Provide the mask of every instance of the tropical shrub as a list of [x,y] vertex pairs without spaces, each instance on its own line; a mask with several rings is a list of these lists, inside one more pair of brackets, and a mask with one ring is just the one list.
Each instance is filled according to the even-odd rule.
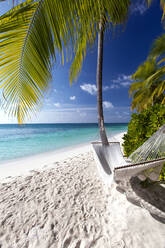
[[160,104],[156,104],[144,110],[140,113],[134,113],[132,114],[130,123],[128,125],[128,130],[127,134],[124,135],[124,142],[123,144],[125,155],[128,156],[140,146],[155,132],[165,123],[165,106]]
[[[134,113],[132,114],[130,123],[128,125],[128,130],[127,134],[125,134],[123,140],[124,138],[123,148],[124,146],[124,152],[127,157],[140,146],[154,133],[165,123],[165,106],[161,104],[156,104],[144,110],[140,113]],[[160,178],[160,179],[164,180],[165,178],[165,166],[164,166],[161,173]]]

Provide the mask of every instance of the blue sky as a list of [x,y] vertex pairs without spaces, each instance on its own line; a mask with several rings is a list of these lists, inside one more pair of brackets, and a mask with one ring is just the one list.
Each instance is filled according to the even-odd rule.
[[[121,30],[116,30],[113,34],[109,31],[106,31],[104,42],[103,82],[103,100],[105,120],[107,122],[129,122],[131,113],[130,107],[131,100],[128,95],[129,86],[131,82],[130,77],[136,70],[139,64],[145,61],[152,43],[163,31],[161,20],[162,11],[160,9],[159,0],[155,0],[150,8],[147,9],[143,0],[136,0],[131,9],[132,13],[129,18],[126,27]],[[45,98],[43,106],[40,111],[33,116],[30,122],[62,123],[63,122],[97,122],[96,72],[97,54],[97,42],[88,52],[79,77],[76,83],[73,83],[71,88],[69,84],[69,70],[70,64],[66,64],[63,66],[59,64],[55,64],[53,71],[53,80]],[[12,123],[17,121],[10,118],[0,109],[0,123]],[[7,11],[9,8],[8,1],[0,3],[0,15]]]

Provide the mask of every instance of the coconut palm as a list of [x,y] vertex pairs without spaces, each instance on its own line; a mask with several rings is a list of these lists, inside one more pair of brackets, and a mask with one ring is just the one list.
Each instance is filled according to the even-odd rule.
[[1,60],[0,64],[1,70],[1,88],[3,88],[3,98],[2,104],[6,111],[18,118],[19,123],[24,122],[25,117],[36,110],[41,104],[46,91],[48,87],[51,76],[52,63],[56,60],[57,54],[60,54],[61,60],[64,61],[64,58],[68,58],[73,47],[74,58],[70,70],[70,81],[76,79],[78,73],[81,69],[83,60],[85,56],[87,48],[91,46],[96,39],[96,34],[98,31],[98,57],[97,74],[98,96],[98,104],[100,132],[103,143],[107,145],[107,139],[104,128],[104,124],[102,102],[102,74],[103,52],[103,43],[104,31],[106,24],[110,27],[119,23],[123,23],[126,19],[129,4],[129,0],[122,1],[118,0],[81,0],[73,1],[67,0],[63,1],[55,0],[42,0],[38,1],[29,0],[19,5],[0,17],[0,54]]
[[[67,0],[63,1],[55,0],[29,0],[17,6],[4,15],[0,17],[0,54],[1,60],[0,65],[1,69],[0,73],[1,77],[1,87],[3,91],[2,105],[6,111],[13,116],[17,116],[19,123],[23,122],[27,116],[36,111],[41,104],[51,79],[51,72],[53,61],[56,61],[57,54],[61,54],[61,61],[73,54],[74,58],[70,71],[70,82],[77,78],[77,74],[81,69],[83,60],[85,56],[87,48],[91,46],[96,39],[96,34],[98,31],[98,61],[97,66],[98,110],[100,133],[103,144],[108,144],[104,126],[103,110],[102,103],[102,76],[103,54],[103,45],[104,31],[106,26],[111,27],[111,24],[115,25],[125,22],[129,4],[129,0],[122,1],[118,0],[79,0],[73,1]],[[146,0],[149,4],[151,0]],[[165,0],[161,0],[162,4]]]
[[152,46],[152,48],[149,54],[147,61],[138,67],[137,71],[133,74],[132,79],[136,81],[135,82],[131,84],[130,89],[129,91],[131,96],[133,97],[132,104],[132,109],[136,109],[139,112],[156,103],[160,103],[164,104],[165,102],[165,93],[164,95],[165,87],[165,34],[164,34],[155,40]]

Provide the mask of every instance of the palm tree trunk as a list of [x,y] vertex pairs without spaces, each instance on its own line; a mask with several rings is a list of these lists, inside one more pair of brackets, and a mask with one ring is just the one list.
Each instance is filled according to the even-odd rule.
[[98,41],[98,47],[97,64],[97,99],[98,117],[98,123],[100,131],[100,135],[101,139],[103,145],[109,145],[105,129],[104,124],[103,108],[102,91],[102,78],[103,60],[103,47],[104,29],[102,24],[102,20],[99,24]]

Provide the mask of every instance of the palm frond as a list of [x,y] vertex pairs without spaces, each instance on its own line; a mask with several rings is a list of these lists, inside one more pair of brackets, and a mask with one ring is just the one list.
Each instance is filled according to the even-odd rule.
[[149,76],[156,72],[157,68],[156,62],[155,59],[151,59],[144,62],[144,63],[140,65],[136,71],[132,76],[132,79],[136,81],[137,79],[137,81],[142,80],[144,80]]
[[[38,86],[32,77],[29,78],[29,72],[32,68],[29,66],[26,71],[23,67],[24,66],[28,67],[26,63],[30,63],[30,56],[27,56],[27,40],[30,39],[31,34],[29,29],[31,24],[33,20],[34,14],[39,6],[39,2],[28,1],[14,8],[5,14],[0,18],[0,58],[1,56],[0,64],[0,68],[1,82],[0,87],[3,88],[3,94],[6,100],[2,103],[4,108],[12,115],[17,116],[21,123],[24,118],[25,114],[28,113],[28,107],[31,100],[32,110],[35,103],[39,98],[41,93]],[[34,94],[38,97],[34,100],[33,94]],[[23,13],[27,13],[24,16]],[[29,84],[26,83],[29,82]]]
[[116,0],[101,0],[103,1],[97,0],[82,0],[79,2],[80,4],[77,9],[78,11],[77,13],[79,25],[75,43],[74,44],[74,58],[70,70],[70,85],[72,81],[77,79],[78,74],[81,70],[84,58],[86,54],[86,50],[93,45],[96,39],[96,33],[98,30],[98,24],[102,18],[106,29],[106,23],[110,29],[112,23],[113,26],[126,22],[128,13],[128,9],[130,2],[129,0],[124,1]]
[[129,90],[129,96],[130,96],[135,92],[138,90],[139,90],[144,87],[144,81],[137,81],[139,82],[135,82],[131,83]]
[[160,5],[163,11],[162,20],[163,24],[164,23],[165,15],[165,0],[160,0]]
[[98,27],[98,23],[103,16],[105,23],[112,23],[115,25],[126,20],[129,3],[129,0],[122,1],[118,0],[83,0],[73,1],[67,0],[63,1],[55,0],[42,0],[38,1],[32,0],[27,0],[0,17],[0,80],[0,87],[3,88],[3,96],[4,94],[3,106],[8,113],[18,118],[19,122],[23,122],[27,116],[36,111],[41,106],[42,100],[48,87],[51,76],[52,63],[56,60],[56,53],[61,54],[63,63],[65,59],[64,53],[66,56],[72,47],[75,55],[71,69],[70,80],[75,79],[82,66],[83,60],[85,56],[87,48],[93,44],[96,38],[96,32]]
[[158,101],[161,102],[164,98],[164,85],[163,80],[165,73],[165,67],[163,66],[159,67],[159,66],[156,62],[155,58],[154,58],[144,62],[143,64],[139,66],[136,72],[132,75],[132,79],[136,81],[130,85],[129,93],[129,97],[130,95],[132,98],[131,109],[135,109],[139,112]]
[[[165,0],[160,0],[160,6],[163,11],[162,18],[162,22],[164,22],[165,16]],[[146,0],[146,2],[148,6],[149,8],[151,4],[153,1],[154,0]]]
[[[71,43],[70,35],[74,36],[74,30],[75,26],[68,8],[65,8],[64,1],[54,1],[54,5],[52,7],[52,1],[48,0],[42,1],[44,0],[37,1],[27,0],[27,1],[17,6],[2,16],[0,18],[0,58],[1,56],[0,65],[0,77],[1,81],[0,86],[3,90],[3,95],[6,97],[2,104],[3,108],[11,115],[16,116],[20,123],[24,121],[25,117],[36,111],[41,105],[42,100],[47,89],[51,78],[52,61],[56,59],[56,52],[63,54],[63,45],[65,46]],[[66,1],[69,5],[69,1]]]
[[149,52],[149,57],[154,57],[158,58],[162,56],[165,56],[165,34],[162,35],[156,39],[153,43],[150,53]]

